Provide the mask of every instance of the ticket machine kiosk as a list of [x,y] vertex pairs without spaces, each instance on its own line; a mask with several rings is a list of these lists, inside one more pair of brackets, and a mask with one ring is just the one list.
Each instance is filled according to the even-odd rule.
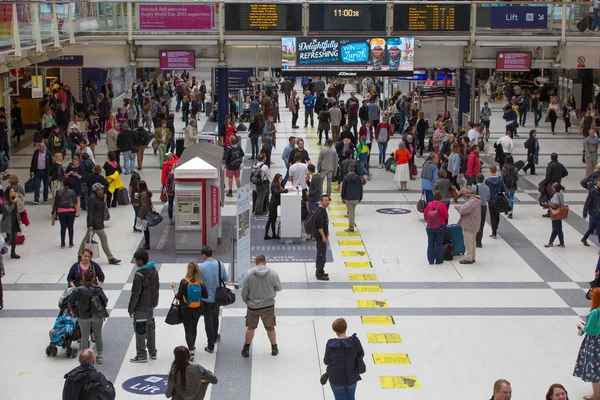
[[174,205],[176,254],[198,254],[203,246],[217,247],[220,242],[222,230],[221,223],[221,209],[223,202],[223,175],[221,165],[223,154],[223,147],[208,143],[200,143],[185,149],[174,172],[175,180],[175,201]]

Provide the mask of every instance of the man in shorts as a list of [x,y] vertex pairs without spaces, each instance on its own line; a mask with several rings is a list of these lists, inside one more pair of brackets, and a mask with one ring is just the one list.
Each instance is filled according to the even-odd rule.
[[244,152],[241,147],[237,142],[237,137],[233,136],[230,139],[230,145],[226,147],[225,151],[226,177],[228,179],[229,187],[229,192],[225,195],[232,198],[232,191],[233,179],[235,176],[237,188],[241,187],[240,178],[240,169],[243,163]]
[[247,310],[246,321],[247,331],[245,337],[245,343],[241,353],[243,357],[249,357],[249,350],[257,327],[260,319],[261,319],[271,344],[271,352],[272,356],[276,356],[279,352],[277,344],[275,328],[276,324],[275,309],[274,309],[276,293],[282,290],[282,285],[277,272],[267,267],[266,258],[263,254],[258,254],[255,258],[256,267],[249,270],[243,281],[241,295],[243,300],[247,305]]

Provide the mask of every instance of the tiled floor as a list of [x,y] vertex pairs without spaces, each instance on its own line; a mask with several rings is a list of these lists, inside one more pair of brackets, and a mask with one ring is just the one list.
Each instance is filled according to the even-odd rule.
[[[459,265],[458,259],[431,267],[425,258],[426,238],[424,224],[414,206],[420,196],[420,180],[409,182],[409,192],[399,193],[390,173],[374,167],[372,180],[365,186],[365,199],[357,209],[358,237],[337,236],[344,228],[332,225],[331,250],[334,260],[326,266],[332,280],[326,283],[315,280],[313,263],[270,263],[281,275],[284,288],[277,299],[279,357],[271,357],[265,332],[259,328],[248,360],[240,356],[244,333],[244,305],[239,302],[223,310],[221,326],[222,339],[213,355],[199,351],[196,361],[215,372],[220,381],[206,397],[215,400],[334,399],[329,388],[320,386],[318,379],[324,369],[322,361],[325,343],[333,334],[330,327],[336,317],[346,317],[351,333],[356,331],[366,351],[367,372],[358,386],[357,398],[399,399],[453,399],[489,398],[493,382],[500,377],[512,381],[515,398],[524,399],[542,398],[550,383],[562,382],[574,399],[590,393],[588,385],[571,376],[581,338],[577,337],[575,325],[587,311],[590,303],[584,298],[586,282],[592,279],[598,251],[596,237],[588,249],[578,242],[587,224],[581,217],[585,193],[578,184],[584,173],[581,161],[581,140],[576,134],[551,136],[547,124],[542,124],[539,135],[541,150],[539,176],[520,175],[514,220],[501,219],[498,241],[489,239],[489,225],[485,228],[483,249],[477,249],[477,264]],[[19,246],[20,260],[5,259],[4,311],[0,311],[0,399],[60,398],[64,374],[77,364],[62,353],[56,358],[46,358],[44,351],[56,314],[57,301],[66,285],[66,272],[77,256],[74,249],[59,250],[59,226],[50,225],[49,205],[27,205],[31,223],[24,246]],[[109,266],[105,257],[98,259],[106,274],[105,292],[110,300],[111,316],[104,325],[105,363],[98,368],[116,383],[119,399],[152,398],[147,393],[131,394],[120,388],[123,382],[135,376],[168,373],[173,347],[184,344],[183,327],[166,325],[163,320],[172,298],[168,283],[183,277],[185,262],[159,264],[161,281],[160,305],[156,311],[158,360],[143,364],[130,364],[128,358],[134,354],[133,330],[126,310],[133,271],[131,257],[142,237],[132,233],[133,211],[129,206],[114,208],[107,230],[113,255],[123,260],[120,266]],[[536,204],[536,187],[552,152],[556,151],[571,173],[563,182],[571,212],[564,225],[567,248],[544,249],[550,233],[550,220],[541,217],[542,211]],[[282,108],[282,123],[277,124],[279,148],[274,149],[272,173],[284,171],[281,152],[289,134],[307,139],[307,147],[313,158],[317,159],[316,129],[291,130],[291,114]],[[142,174],[153,192],[159,193],[160,179],[157,157],[148,149]],[[33,145],[20,150],[12,159],[10,171],[26,181]],[[394,365],[374,364],[373,354],[400,354],[411,362]],[[400,334],[401,343],[370,343],[366,334]],[[502,133],[504,125],[497,105],[491,122],[494,139]],[[411,213],[391,216],[374,212],[378,209],[391,207],[407,208]],[[515,144],[516,159],[524,158],[523,140],[530,127],[520,129],[521,137]],[[76,222],[76,240],[81,240],[85,225],[85,212]],[[332,222],[345,222],[343,209],[331,209]],[[381,387],[392,379],[379,377],[406,377],[392,381],[403,384],[395,390]],[[234,215],[235,203],[227,198],[223,214]],[[105,143],[97,147],[99,163],[106,161]],[[205,337],[202,322],[199,328],[198,348],[203,348]],[[399,141],[395,136],[388,147],[391,153]],[[450,222],[457,222],[457,212],[451,211]],[[347,246],[339,240],[358,240]],[[334,193],[333,201],[339,201],[339,193]],[[343,257],[345,251],[359,251]],[[184,128],[179,119],[176,130]]]

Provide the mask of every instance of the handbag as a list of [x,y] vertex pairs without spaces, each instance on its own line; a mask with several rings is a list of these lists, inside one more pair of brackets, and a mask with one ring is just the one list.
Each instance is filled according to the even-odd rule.
[[101,257],[100,256],[99,246],[97,242],[93,240],[93,233],[92,231],[88,231],[88,239],[84,245],[84,249],[89,249],[92,253],[92,258],[96,259]]
[[90,288],[91,292],[91,303],[90,301],[91,307],[92,315],[101,318],[109,318],[109,313],[105,305],[99,297],[95,288]]
[[104,221],[109,221],[110,219],[110,213],[108,208],[106,204],[104,204]]
[[219,285],[216,289],[215,294],[215,303],[220,306],[226,306],[235,303],[236,299],[235,293],[233,293],[230,289],[226,287],[224,282],[221,277],[221,263],[222,262],[218,261],[219,266],[218,267]]
[[423,213],[425,209],[427,204],[425,200],[423,199],[423,195],[422,193],[421,198],[417,203],[417,211],[421,213]]
[[168,199],[168,197],[167,190],[165,185],[163,185],[161,189],[160,197],[160,201],[163,203],[167,203]]
[[576,110],[571,110],[569,114],[570,119],[573,120],[578,120],[578,116]]
[[325,373],[321,375],[320,380],[321,385],[325,385],[328,381],[329,377],[329,374],[327,370]]
[[415,164],[413,164],[412,169],[412,176],[417,176],[418,172],[417,167]]
[[167,324],[172,325],[177,325],[182,323],[181,312],[179,301],[175,298],[174,298],[172,302],[169,310],[166,316],[165,321]]
[[363,356],[357,355],[356,362],[356,369],[358,374],[364,374],[366,371],[366,365],[363,359]]
[[459,193],[455,186],[451,186],[451,188],[450,189],[453,200],[457,200],[459,197]]
[[156,226],[162,222],[163,218],[161,214],[157,212],[154,209],[145,215],[144,219],[147,223],[147,227],[152,227]]
[[33,178],[29,178],[25,183],[24,185],[24,189],[26,193],[30,193],[34,192],[35,187]]
[[550,207],[550,212],[552,221],[553,220],[562,220],[567,218],[568,216],[569,207],[565,205],[554,208]]
[[152,148],[155,150],[159,149],[158,148],[158,141],[157,143],[156,139],[154,139],[151,144]]

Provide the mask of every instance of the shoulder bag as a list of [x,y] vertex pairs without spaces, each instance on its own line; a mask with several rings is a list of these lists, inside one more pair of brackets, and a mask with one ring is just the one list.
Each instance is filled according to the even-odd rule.
[[219,285],[215,292],[215,303],[220,306],[226,306],[235,303],[236,299],[235,293],[233,293],[230,289],[226,287],[224,282],[221,277],[221,263],[222,262],[218,261],[218,266],[219,264],[218,271]]
[[155,211],[154,207],[152,205],[152,211],[148,212],[145,216],[144,219],[147,223],[147,227],[152,227],[156,226],[162,222],[163,218],[161,214]]
[[169,310],[167,314],[164,322],[170,325],[177,325],[182,323],[181,312],[179,301],[175,298],[174,298],[172,302]]
[[99,296],[96,288],[89,288],[90,292],[90,298],[91,296],[90,302],[92,315],[101,318],[107,318],[110,316],[105,304],[102,301]]
[[366,365],[364,361],[362,356],[358,355],[357,354],[356,363],[356,369],[358,374],[364,374],[366,371]]
[[550,207],[550,212],[552,221],[553,220],[562,220],[567,218],[568,216],[569,206],[563,205],[561,205],[556,208],[554,208]]

